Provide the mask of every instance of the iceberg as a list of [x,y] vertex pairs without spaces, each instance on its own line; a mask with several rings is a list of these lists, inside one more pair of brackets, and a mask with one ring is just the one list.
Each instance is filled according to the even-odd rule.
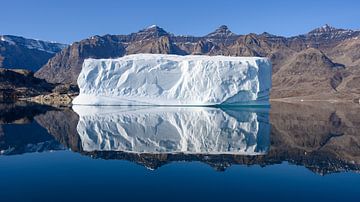
[[196,106],[229,105],[269,105],[269,97],[271,86],[271,64],[267,58],[255,57],[203,56],[205,55],[190,55],[186,56],[157,54],[134,54],[115,59],[86,59],[83,64],[82,69],[77,81],[80,91],[79,95],[73,100],[73,104],[78,105],[189,105]]
[[248,109],[232,109],[228,108],[224,109],[205,107],[177,107],[129,106],[88,106],[74,105],[73,109],[79,116],[79,121],[77,125],[77,131],[80,138],[83,151],[90,152],[103,152],[118,151],[130,153],[144,153],[161,154],[165,153],[208,154],[260,155],[266,154],[270,146],[270,129],[268,108]]

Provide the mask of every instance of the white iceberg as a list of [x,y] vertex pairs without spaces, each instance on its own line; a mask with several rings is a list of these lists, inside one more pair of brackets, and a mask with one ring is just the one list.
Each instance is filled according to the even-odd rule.
[[77,127],[77,131],[81,140],[82,149],[87,152],[100,151],[120,151],[132,153],[179,153],[202,154],[224,154],[247,155],[257,155],[266,154],[269,148],[270,140],[269,136],[270,129],[268,109],[263,108],[261,112],[243,109],[226,109],[202,107],[162,107],[136,106],[130,107],[120,106],[116,107],[104,106],[73,106],[74,111],[79,115],[79,121]]
[[80,89],[80,95],[74,99],[73,104],[84,105],[193,105],[197,106],[212,105],[268,105],[269,96],[271,85],[271,64],[268,59],[257,57],[200,56],[196,55],[183,56],[175,55],[150,54],[134,54],[115,59],[85,59],[82,69],[77,81]]

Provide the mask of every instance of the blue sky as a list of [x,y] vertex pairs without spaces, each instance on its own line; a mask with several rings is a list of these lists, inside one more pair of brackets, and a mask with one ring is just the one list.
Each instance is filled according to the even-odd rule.
[[69,43],[94,35],[113,34],[126,34],[137,31],[152,24],[157,24],[169,32],[176,34],[186,34],[198,36],[204,35],[212,31],[220,25],[225,24],[234,32],[239,34],[268,32],[274,34],[288,36],[300,34],[327,23],[336,27],[355,29],[360,29],[360,0],[341,0],[337,1],[325,0],[304,0],[300,1],[280,0],[275,1],[255,0],[240,1],[224,0],[219,1],[183,0],[179,1],[163,0],[144,1],[136,0],[101,0],[97,1],[87,0],[31,0],[2,0],[0,4],[0,34],[7,34],[18,35],[33,38]]

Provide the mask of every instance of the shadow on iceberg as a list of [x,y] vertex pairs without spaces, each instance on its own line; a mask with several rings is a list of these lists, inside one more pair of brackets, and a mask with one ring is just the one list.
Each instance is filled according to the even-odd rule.
[[217,154],[252,155],[262,155],[268,153],[270,142],[270,137],[269,108],[221,108],[199,107],[174,107],[124,106],[120,107],[100,106],[73,106],[74,111],[79,115],[79,121],[77,125],[77,131],[80,137],[82,150],[86,152],[120,152],[144,154],[204,154],[208,155]]

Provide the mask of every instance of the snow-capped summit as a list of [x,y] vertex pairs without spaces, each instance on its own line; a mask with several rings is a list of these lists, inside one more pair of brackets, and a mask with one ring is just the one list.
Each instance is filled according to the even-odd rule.
[[167,33],[164,29],[157,25],[153,25],[149,26],[146,28],[140,31],[155,32],[163,32]]
[[160,26],[158,26],[154,24],[155,25],[151,25],[146,28],[147,29],[151,29],[159,27]]
[[336,30],[338,29],[328,24],[326,24],[321,27],[314,30],[317,30],[319,32],[331,32]]
[[342,29],[336,28],[327,24],[324,25],[311,31],[307,34],[307,37],[320,37],[324,39],[335,39],[340,38],[351,37],[356,32],[350,29]]
[[152,25],[143,29],[138,32],[131,34],[135,40],[144,40],[148,39],[153,38],[164,36],[169,36],[170,34],[164,30],[164,29],[156,25]]
[[11,38],[10,37],[5,35],[1,35],[0,37],[0,41],[6,42],[7,43],[11,45],[15,45],[15,42],[11,40]]

